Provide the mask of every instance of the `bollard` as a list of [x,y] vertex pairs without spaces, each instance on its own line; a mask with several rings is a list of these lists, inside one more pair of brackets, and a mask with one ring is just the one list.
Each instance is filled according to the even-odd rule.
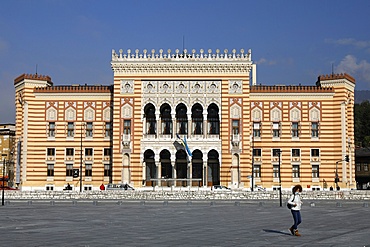
[[234,206],[240,206],[240,202],[238,201],[237,200],[234,204]]
[[28,201],[28,203],[27,201],[28,205],[32,205],[32,201]]
[[368,208],[369,206],[367,202],[365,202],[364,204],[363,202],[363,207]]
[[50,205],[54,206],[55,205],[55,201],[51,200],[53,201],[50,201]]
[[72,200],[72,205],[77,205],[77,201],[76,200]]
[[97,206],[98,205],[98,201],[94,200],[93,203],[93,205]]
[[337,202],[336,205],[336,207],[342,207],[342,203],[341,202]]

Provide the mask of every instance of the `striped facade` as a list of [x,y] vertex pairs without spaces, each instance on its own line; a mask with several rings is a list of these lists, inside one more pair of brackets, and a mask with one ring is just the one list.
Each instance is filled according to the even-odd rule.
[[[344,189],[355,188],[354,159],[354,118],[353,113],[355,80],[347,74],[320,76],[315,86],[268,86],[256,85],[256,65],[251,60],[251,51],[236,53],[204,51],[180,54],[178,50],[173,53],[138,51],[125,53],[121,50],[117,54],[113,49],[111,62],[114,78],[112,86],[96,86],[80,85],[54,86],[50,77],[24,74],[15,79],[16,120],[18,184],[24,190],[62,190],[68,183],[76,190],[96,190],[101,184],[114,183],[128,183],[136,187],[208,187],[220,184],[236,189],[246,189],[257,185],[270,189],[278,188],[289,189],[298,182],[306,189],[320,189],[338,186]],[[185,140],[191,152],[189,156],[183,146]],[[79,177],[72,177],[78,169]],[[344,162],[347,154],[350,162]]]

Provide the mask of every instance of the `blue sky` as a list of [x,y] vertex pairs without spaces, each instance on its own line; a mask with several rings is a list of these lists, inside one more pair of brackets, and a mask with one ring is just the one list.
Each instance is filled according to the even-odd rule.
[[232,0],[88,0],[1,0],[0,9],[0,96],[1,100],[0,115],[0,123],[15,123],[14,92],[13,80],[22,73],[36,73],[36,66],[38,74],[50,75],[55,85],[82,83],[93,84],[113,84],[113,74],[110,66],[111,50],[144,49],[183,49],[183,36],[187,50],[214,49],[252,49],[252,59],[257,65],[257,83],[269,85],[280,84],[293,84],[314,85],[319,75],[332,73],[332,64],[335,73],[346,72],[356,78],[356,90],[370,90],[370,1],[366,0],[345,1],[341,0],[332,1],[320,0],[303,1]]

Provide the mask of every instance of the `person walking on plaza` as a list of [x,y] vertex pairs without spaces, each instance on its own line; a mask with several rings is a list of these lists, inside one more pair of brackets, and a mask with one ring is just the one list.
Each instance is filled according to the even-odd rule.
[[293,217],[294,223],[289,229],[293,236],[300,236],[302,235],[298,232],[298,225],[302,222],[300,210],[301,210],[302,202],[300,194],[302,191],[302,187],[301,185],[297,185],[293,187],[292,191],[292,195],[287,203],[291,205],[291,212]]

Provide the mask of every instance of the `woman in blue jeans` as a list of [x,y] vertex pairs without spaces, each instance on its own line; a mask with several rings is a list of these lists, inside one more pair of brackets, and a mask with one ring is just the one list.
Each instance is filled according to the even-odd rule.
[[295,236],[301,236],[299,232],[298,231],[298,225],[302,222],[300,210],[301,210],[302,202],[300,195],[300,194],[302,191],[302,187],[301,185],[297,185],[293,187],[292,191],[292,195],[289,200],[288,203],[292,205],[291,211],[293,218],[294,222],[293,226],[289,228],[290,232]]

